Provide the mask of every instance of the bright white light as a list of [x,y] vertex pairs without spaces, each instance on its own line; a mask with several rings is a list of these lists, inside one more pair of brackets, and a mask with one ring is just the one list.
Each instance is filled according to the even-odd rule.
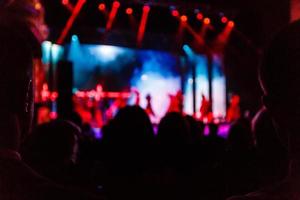
[[49,41],[44,41],[41,46],[42,48],[42,59],[43,63],[48,63],[50,59],[50,51],[52,43]]
[[141,76],[141,80],[143,81],[147,81],[148,79],[148,75],[144,74]]
[[51,51],[52,58],[52,62],[55,64],[61,59],[63,55],[64,49],[63,47],[55,44],[52,44],[50,41],[46,41],[42,43],[42,61],[45,63],[49,63],[50,59],[50,49],[52,52]]
[[44,41],[42,44],[42,48],[44,48],[48,50],[50,50],[51,46],[52,43],[49,41]]
[[152,120],[154,122],[158,122],[160,118],[164,116],[166,113],[170,103],[169,94],[175,95],[180,88],[180,78],[178,77],[165,77],[158,73],[150,72],[148,72],[146,76],[147,76],[147,81],[143,81],[142,78],[138,81],[135,83],[135,87],[140,91],[141,95],[141,106],[145,108],[147,104],[146,99],[145,97],[149,94],[151,95],[152,99],[152,104],[154,112],[156,115],[156,119]]
[[76,35],[72,35],[72,41],[74,42],[78,41],[78,36]]
[[64,48],[61,46],[54,44],[52,46],[52,61],[55,63],[57,63],[62,56],[63,56]]
[[[203,76],[198,76],[196,80],[196,103],[196,112],[199,112],[200,110],[202,97],[200,96],[203,94],[206,96],[208,96],[208,81],[206,77],[206,76],[201,75]],[[184,106],[184,110],[186,114],[192,115],[193,113],[193,92],[192,87],[193,79],[191,78],[188,79],[188,83],[186,86],[185,97],[184,102],[185,100]]]
[[96,47],[98,48],[91,49],[91,54],[93,54],[100,57],[103,62],[110,62],[116,60],[117,57],[125,51],[121,49],[122,48],[112,46],[102,45],[100,46]]
[[217,117],[224,117],[226,114],[226,106],[225,108],[226,102],[226,83],[225,77],[221,77],[217,78],[214,78],[213,83],[212,81],[213,91],[213,98],[214,102],[213,103],[213,108],[214,116]]

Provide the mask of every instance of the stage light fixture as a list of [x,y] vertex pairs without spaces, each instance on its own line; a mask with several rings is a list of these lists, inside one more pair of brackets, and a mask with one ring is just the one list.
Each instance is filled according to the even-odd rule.
[[228,22],[228,18],[224,16],[221,18],[221,22],[225,24]]
[[120,2],[118,1],[114,1],[113,3],[113,7],[115,7],[119,8],[120,6]]
[[149,5],[145,5],[143,8],[144,13],[145,12],[149,12],[150,10],[150,6]]
[[228,24],[229,27],[233,28],[235,25],[234,21],[229,21]]
[[204,18],[204,23],[205,25],[209,25],[211,22],[210,18]]
[[172,16],[174,17],[178,17],[179,15],[179,11],[175,9],[171,11]]
[[72,35],[72,37],[71,38],[73,42],[75,42],[79,40],[77,35]]
[[62,4],[64,5],[68,5],[69,4],[69,0],[62,0]]
[[202,20],[203,18],[203,14],[201,13],[197,13],[196,17],[198,20]]
[[100,3],[98,7],[99,10],[101,11],[105,11],[106,7],[107,6],[103,3]]
[[181,19],[182,22],[187,22],[188,18],[186,15],[182,15],[180,19]]
[[128,15],[132,15],[133,13],[133,9],[131,8],[127,8],[126,11],[127,16]]
[[41,2],[40,4],[39,2],[35,4],[35,8],[36,10],[40,10],[42,7]]

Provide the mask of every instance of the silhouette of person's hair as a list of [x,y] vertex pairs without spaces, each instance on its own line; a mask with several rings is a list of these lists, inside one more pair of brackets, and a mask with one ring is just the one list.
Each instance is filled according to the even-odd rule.
[[154,134],[152,126],[150,120],[148,116],[144,110],[138,106],[127,106],[121,109],[120,109],[116,116],[103,130],[103,136],[102,145],[104,149],[103,152],[103,159],[105,159],[105,163],[109,166],[109,170],[114,173],[119,172],[125,173],[137,171],[140,165],[140,169],[145,168],[144,161],[148,159],[152,149],[154,142]]
[[138,106],[127,106],[119,110],[119,111],[115,117],[106,129],[107,130],[104,134],[104,139],[103,137],[104,142],[113,145],[119,145],[126,146],[130,147],[130,145],[136,145],[141,146],[153,143],[154,138],[154,134],[152,125],[148,116],[144,110]]
[[30,163],[31,166],[40,165],[46,167],[52,165],[63,165],[75,161],[73,156],[75,156],[74,153],[77,143],[77,138],[80,132],[80,130],[77,126],[70,122],[61,120],[57,120],[37,126],[29,137],[27,143],[25,152],[23,156],[26,161]]
[[190,129],[191,141],[194,143],[198,141],[199,143],[199,140],[203,137],[204,131],[204,127],[205,129],[204,123],[200,121],[198,121],[193,117],[188,115],[186,116],[185,117],[185,118],[188,123]]
[[104,161],[105,170],[104,181],[104,186],[110,199],[118,199],[123,198],[128,199],[145,199],[146,197],[144,191],[150,189],[145,186],[144,180],[146,172],[153,163],[152,158],[154,138],[154,132],[149,118],[145,111],[138,106],[126,106],[120,110],[110,124],[103,128],[103,144],[102,142],[103,152],[102,158]]
[[158,143],[164,146],[175,145],[187,145],[190,140],[190,130],[189,125],[187,121],[182,115],[181,113],[175,112],[171,112],[166,114],[166,116],[162,118],[159,124],[158,129],[157,139]]
[[[1,109],[0,124],[1,131],[0,138],[0,147],[4,148],[15,149],[17,150],[22,136],[20,134],[26,135],[32,116],[32,85],[31,77],[32,73],[32,66],[33,52],[26,38],[18,28],[11,26],[0,24],[0,30],[1,28],[0,37],[0,73],[1,77],[0,84],[0,111]],[[14,126],[11,124],[13,123],[17,124]]]

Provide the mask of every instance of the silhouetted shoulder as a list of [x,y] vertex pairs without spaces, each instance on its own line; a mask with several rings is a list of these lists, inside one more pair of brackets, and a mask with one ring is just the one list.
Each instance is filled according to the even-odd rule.
[[77,191],[70,190],[63,187],[54,183],[47,179],[39,175],[29,167],[21,161],[13,160],[4,160],[0,159],[0,199],[3,200],[41,200],[64,199],[81,200],[90,200],[97,199],[102,200],[102,197],[95,197],[88,194]]
[[275,199],[269,196],[264,195],[262,194],[256,193],[252,193],[244,196],[238,196],[232,197],[226,200],[274,200],[272,199],[276,200]]
[[230,197],[232,198],[226,199],[229,200],[296,200],[300,199],[300,192],[297,186],[293,185],[295,184],[293,183],[288,180],[282,182],[266,188],[260,191],[248,194],[244,196]]

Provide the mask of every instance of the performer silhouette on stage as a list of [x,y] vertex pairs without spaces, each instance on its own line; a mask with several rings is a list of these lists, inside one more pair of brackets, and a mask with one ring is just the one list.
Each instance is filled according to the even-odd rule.
[[234,95],[231,97],[230,104],[230,105],[227,111],[226,121],[228,122],[232,122],[237,120],[239,119],[241,115],[240,110],[240,96],[238,95]]
[[168,112],[177,112],[182,113],[183,111],[183,106],[184,98],[182,92],[183,91],[179,91],[175,94],[177,95],[171,95],[170,93],[169,97],[170,99],[170,103],[169,107]]
[[202,100],[200,110],[200,115],[201,113],[200,119],[201,121],[205,120],[209,120],[211,118],[212,114],[212,106],[210,101],[206,98],[204,94],[202,94]]
[[140,92],[137,90],[139,89],[133,88],[132,91],[135,95],[135,103],[133,103],[137,106],[140,106]]
[[147,114],[151,117],[156,117],[156,116],[152,108],[152,98],[150,94],[149,93],[146,97],[147,103],[146,109],[145,110]]

